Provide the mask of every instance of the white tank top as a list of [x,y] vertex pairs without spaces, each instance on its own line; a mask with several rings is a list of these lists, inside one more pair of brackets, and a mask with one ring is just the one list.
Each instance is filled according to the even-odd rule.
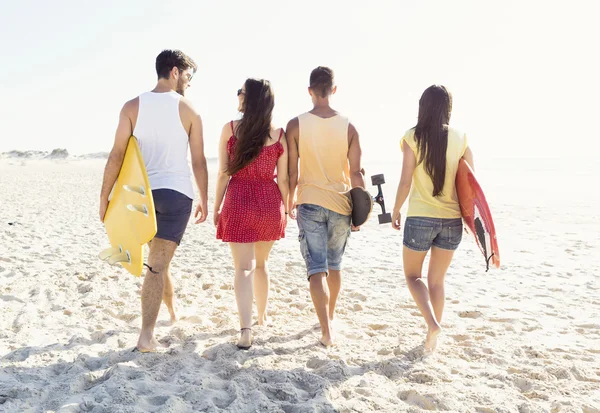
[[181,122],[179,111],[179,103],[181,95],[174,91],[164,93],[145,92],[139,96],[139,111],[133,135],[137,138],[147,171],[151,189],[170,189],[180,192],[193,200],[194,194],[188,157],[189,137]]

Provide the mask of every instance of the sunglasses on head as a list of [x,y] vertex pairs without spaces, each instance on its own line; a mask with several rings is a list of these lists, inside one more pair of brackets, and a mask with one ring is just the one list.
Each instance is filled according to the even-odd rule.
[[246,93],[242,90],[244,89],[238,89],[237,92],[237,96],[239,96],[243,94],[244,94]]

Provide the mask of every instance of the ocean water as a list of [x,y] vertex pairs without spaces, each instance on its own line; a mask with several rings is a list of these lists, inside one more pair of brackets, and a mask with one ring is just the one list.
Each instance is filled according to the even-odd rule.
[[[600,163],[592,159],[505,158],[491,159],[479,159],[475,158],[476,176],[486,196],[495,224],[503,266],[510,268],[511,262],[530,262],[533,268],[538,266],[554,267],[558,271],[577,271],[598,280],[600,273],[593,264],[600,254],[600,193],[595,184],[600,181]],[[371,186],[370,176],[380,173],[385,175],[386,182],[383,186],[386,207],[390,212],[393,207],[401,170],[401,158],[396,161],[379,162],[371,160],[364,163],[370,193],[375,194],[377,189]],[[473,236],[467,235],[465,239],[474,246]],[[375,214],[381,213],[379,206],[375,205]],[[406,212],[406,202],[401,212]]]

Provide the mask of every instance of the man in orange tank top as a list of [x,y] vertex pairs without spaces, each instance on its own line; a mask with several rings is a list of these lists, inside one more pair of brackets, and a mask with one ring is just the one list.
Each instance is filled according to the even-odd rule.
[[313,101],[313,109],[289,121],[286,132],[288,139],[290,195],[288,209],[292,218],[297,219],[301,251],[306,264],[311,295],[322,331],[321,344],[328,347],[334,343],[331,323],[334,317],[336,303],[341,286],[341,262],[351,230],[351,218],[352,206],[348,191],[354,187],[365,187],[364,178],[361,172],[361,150],[358,133],[349,120],[330,107],[329,97],[336,92],[333,70],[326,67],[318,67],[312,71],[308,91]]

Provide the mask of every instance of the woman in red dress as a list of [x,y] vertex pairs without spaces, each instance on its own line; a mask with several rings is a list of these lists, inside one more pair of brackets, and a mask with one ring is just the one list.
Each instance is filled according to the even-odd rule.
[[235,272],[234,287],[240,322],[240,338],[237,345],[240,349],[249,349],[252,343],[252,298],[256,298],[259,325],[266,324],[269,283],[267,261],[274,242],[284,237],[288,213],[285,209],[288,196],[288,167],[287,144],[283,129],[275,129],[271,126],[274,103],[274,96],[269,82],[265,80],[247,79],[242,88],[238,90],[239,110],[242,114],[241,120],[228,122],[222,129],[219,147],[219,172],[217,181],[214,214],[214,223],[217,228],[217,238],[229,243],[234,261]]

